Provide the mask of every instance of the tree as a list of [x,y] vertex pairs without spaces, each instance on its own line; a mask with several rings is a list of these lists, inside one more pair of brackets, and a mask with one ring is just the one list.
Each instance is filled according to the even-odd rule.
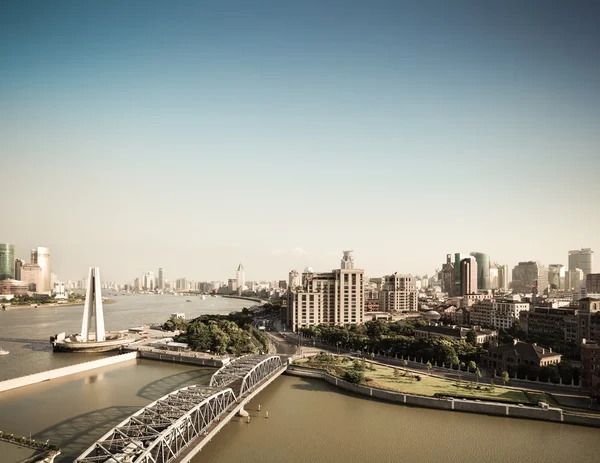
[[470,344],[474,346],[478,345],[477,344],[477,334],[475,330],[473,329],[472,329],[468,331],[466,335],[466,341]]
[[470,361],[468,365],[468,370],[471,371],[475,371],[477,368],[476,363],[474,361]]
[[394,368],[394,377],[397,378],[400,376],[400,373],[398,368]]
[[432,366],[431,362],[429,360],[426,365],[429,372],[431,370]]
[[459,365],[459,369],[462,370],[464,370],[466,365],[465,366],[465,362],[461,361]]
[[406,368],[408,366],[408,362],[405,358],[403,361],[403,366]]
[[371,360],[373,361],[375,356],[374,352],[371,352],[370,355]]
[[479,384],[479,380],[482,376],[482,375],[481,371],[477,368],[475,372],[475,373],[477,384]]
[[359,360],[355,359],[353,362],[353,369],[357,371],[364,371],[365,367]]
[[510,378],[509,373],[507,371],[503,371],[501,377],[504,385],[505,385],[509,382]]
[[364,381],[364,374],[362,371],[354,370],[347,370],[344,374],[343,379],[348,382],[355,384],[358,384]]

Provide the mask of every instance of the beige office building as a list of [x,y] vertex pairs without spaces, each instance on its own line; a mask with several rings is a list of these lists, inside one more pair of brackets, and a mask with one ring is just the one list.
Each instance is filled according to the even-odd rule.
[[415,278],[411,275],[406,275],[396,273],[385,276],[382,283],[382,289],[379,296],[379,310],[387,312],[409,312],[418,310],[418,292],[415,286]]
[[24,264],[21,269],[21,281],[27,284],[28,290],[34,292],[43,292],[42,287],[43,289],[43,272],[41,267],[37,264]]
[[360,269],[355,269],[351,251],[344,251],[341,268],[325,273],[315,273],[309,267],[302,275],[301,285],[296,287],[290,287],[287,294],[287,305],[284,315],[284,321],[286,328],[296,331],[300,328],[320,324],[339,325],[362,324],[364,319],[364,308],[365,304],[364,291],[364,271]]
[[42,276],[40,284],[36,292],[40,293],[43,292],[48,292],[48,293],[52,290],[51,281],[50,251],[51,249],[44,247],[38,247],[31,250],[31,264],[38,264],[42,271]]

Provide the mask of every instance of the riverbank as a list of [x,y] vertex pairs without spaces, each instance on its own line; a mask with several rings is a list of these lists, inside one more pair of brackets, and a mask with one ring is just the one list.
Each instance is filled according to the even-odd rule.
[[522,405],[474,400],[451,398],[444,398],[430,397],[390,391],[358,384],[353,384],[330,374],[325,371],[306,368],[295,365],[290,365],[285,373],[294,376],[321,379],[341,389],[368,397],[405,405],[452,411],[483,414],[493,416],[502,416],[514,418],[521,418],[587,426],[600,428],[600,416],[577,414],[564,412],[561,408],[547,406],[539,407],[530,407]]
[[[28,303],[13,305],[9,302],[4,304],[5,310],[20,309],[43,308],[53,307],[54,308],[62,307],[81,306],[85,305],[85,301],[77,301],[73,302],[69,302],[63,303],[58,302],[44,303]],[[103,299],[103,304],[113,304],[117,302],[116,300],[112,299]]]

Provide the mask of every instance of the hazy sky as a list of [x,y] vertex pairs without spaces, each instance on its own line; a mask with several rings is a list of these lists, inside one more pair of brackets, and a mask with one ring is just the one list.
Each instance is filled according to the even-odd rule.
[[511,266],[521,259],[566,264],[568,250],[584,246],[600,251],[600,13],[598,2],[530,1],[272,1],[113,1],[4,1],[0,5],[0,166],[3,201],[0,241],[16,244],[18,257],[27,257],[32,246],[48,246],[52,249],[53,269],[63,280],[81,278],[89,265],[100,265],[105,279],[131,281],[145,271],[165,267],[166,278],[219,279],[233,277],[239,261],[245,264],[247,279],[280,279],[292,268],[326,270],[338,267],[342,249],[354,249],[356,262],[372,277],[395,271],[430,275],[449,252],[482,251]]

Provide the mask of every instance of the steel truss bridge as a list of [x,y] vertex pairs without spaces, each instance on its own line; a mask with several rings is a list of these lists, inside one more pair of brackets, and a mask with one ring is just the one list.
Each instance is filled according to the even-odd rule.
[[[280,356],[261,355],[243,357],[221,368],[213,375],[209,386],[191,386],[182,388],[164,396],[140,410],[117,425],[97,441],[75,460],[75,463],[168,463],[178,456],[183,449],[194,443],[198,437],[226,411],[233,405],[242,400],[245,394],[273,373],[281,370],[283,366]],[[237,397],[232,388],[231,383],[240,388]]]

